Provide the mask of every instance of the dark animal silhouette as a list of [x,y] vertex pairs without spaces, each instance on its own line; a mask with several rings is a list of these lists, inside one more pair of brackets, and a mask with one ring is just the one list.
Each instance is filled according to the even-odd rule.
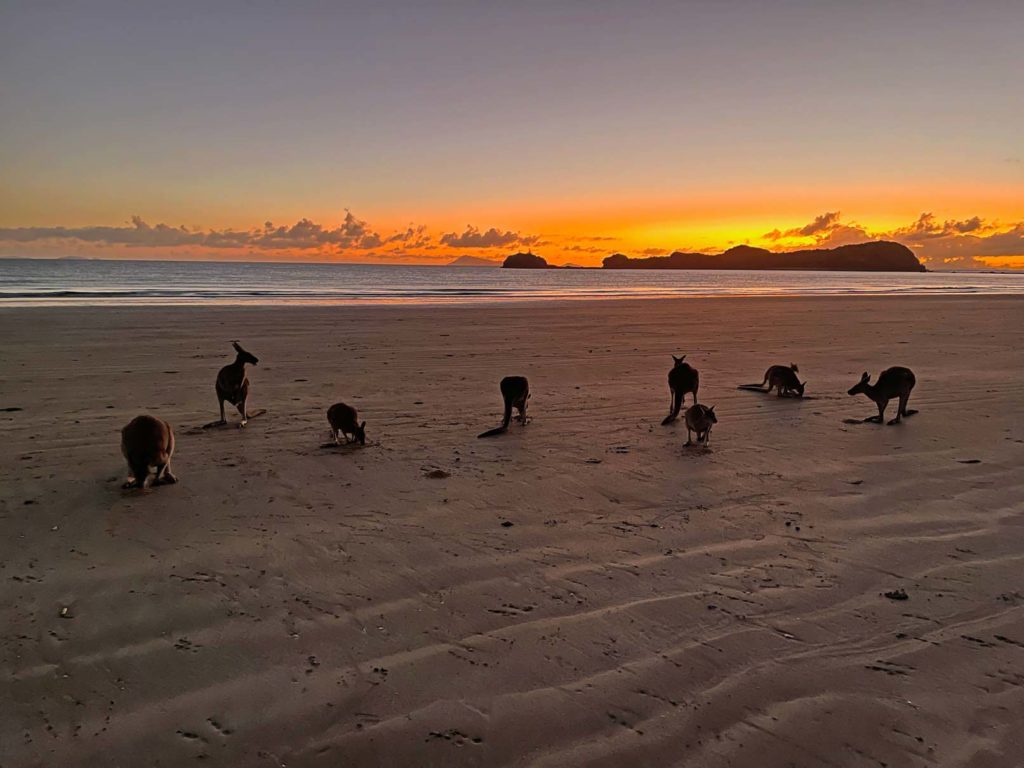
[[526,377],[518,376],[510,376],[502,379],[500,383],[500,388],[504,403],[504,413],[501,426],[487,431],[477,436],[481,438],[493,436],[506,432],[511,420],[513,407],[517,410],[519,414],[516,419],[524,425],[528,422],[526,414],[528,400],[531,396],[529,390],[529,384]]
[[692,445],[691,433],[696,433],[698,444],[708,445],[712,426],[717,423],[717,417],[714,411],[714,406],[709,407],[694,403],[684,414],[684,420],[686,424],[688,435],[686,446]]
[[156,467],[152,485],[171,484],[177,482],[177,478],[171,473],[170,464],[175,445],[173,430],[167,422],[149,415],[139,415],[122,429],[121,449],[134,478],[124,484],[123,488],[145,488],[152,467]]
[[247,378],[245,368],[245,364],[258,365],[258,358],[245,350],[235,341],[232,345],[237,354],[234,362],[220,369],[216,381],[216,391],[219,399],[220,417],[219,424],[226,424],[224,403],[228,402],[237,408],[242,418],[240,426],[245,426],[249,417],[246,406],[249,388],[249,382]]
[[768,385],[767,393],[771,392],[774,387],[779,397],[792,396],[802,397],[804,393],[806,382],[801,383],[796,374],[800,371],[795,363],[789,366],[775,365],[770,366],[765,373],[764,378],[760,386]]
[[347,443],[353,440],[358,441],[361,445],[365,445],[365,421],[359,423],[357,410],[351,406],[340,402],[331,406],[327,412],[327,417],[335,444],[339,444],[339,432],[344,435]]
[[667,425],[677,418],[684,402],[685,395],[691,393],[693,397],[693,403],[697,405],[697,395],[699,387],[699,372],[685,361],[686,354],[679,358],[673,355],[674,365],[668,374],[668,382],[670,389],[670,412],[662,422],[662,425]]
[[848,391],[849,395],[865,394],[878,405],[878,415],[867,418],[863,421],[872,421],[881,424],[884,420],[884,413],[889,401],[894,398],[899,397],[899,407],[895,418],[889,421],[890,425],[900,423],[902,417],[909,417],[918,411],[906,409],[908,401],[916,382],[916,377],[910,369],[896,366],[886,369],[879,376],[874,386],[870,382],[871,377],[867,372],[863,373],[860,381]]

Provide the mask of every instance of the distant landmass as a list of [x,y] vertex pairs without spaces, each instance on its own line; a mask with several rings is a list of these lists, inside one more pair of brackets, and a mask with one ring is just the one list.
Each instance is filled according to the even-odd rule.
[[468,255],[463,255],[448,263],[447,266],[460,266],[483,267],[498,267],[502,266],[501,262],[491,259]]
[[506,258],[501,266],[504,268],[529,269],[539,269],[558,268],[551,265],[542,257],[531,253],[524,253],[520,252],[511,255]]
[[882,271],[925,272],[926,268],[909,248],[896,242],[877,241],[828,249],[816,249],[785,252],[775,252],[746,245],[736,246],[720,254],[674,252],[667,256],[640,258],[633,258],[617,253],[603,259],[603,269],[772,270]]

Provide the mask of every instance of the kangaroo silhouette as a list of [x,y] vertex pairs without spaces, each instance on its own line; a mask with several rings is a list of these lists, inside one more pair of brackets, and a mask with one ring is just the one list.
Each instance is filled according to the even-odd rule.
[[149,415],[139,415],[122,429],[121,449],[132,473],[132,479],[124,484],[122,488],[145,488],[152,467],[156,467],[152,485],[171,484],[177,482],[177,478],[171,473],[170,464],[175,445],[175,440],[172,428],[166,421]]
[[341,402],[331,405],[327,412],[327,417],[335,444],[339,444],[339,433],[344,435],[347,443],[353,440],[358,441],[361,445],[365,445],[365,431],[366,421],[359,423],[357,410],[353,407]]
[[216,378],[216,390],[219,401],[220,417],[219,424],[226,424],[225,411],[225,401],[236,407],[242,418],[240,426],[245,426],[249,417],[246,406],[249,388],[249,382],[247,378],[245,368],[245,364],[258,365],[258,358],[245,350],[236,341],[231,343],[237,354],[235,361],[221,368]]
[[714,410],[714,406],[710,407],[698,404],[694,404],[685,412],[684,417],[688,435],[686,446],[692,445],[691,433],[696,433],[698,443],[708,447],[712,425],[717,424],[717,417]]
[[482,438],[495,436],[506,432],[512,417],[512,409],[515,408],[518,412],[517,420],[524,425],[528,422],[526,414],[528,401],[530,397],[528,378],[521,376],[510,376],[502,379],[500,383],[500,389],[504,403],[504,412],[501,426],[482,433],[477,437]]
[[768,385],[767,392],[771,392],[774,387],[779,397],[794,395],[801,398],[804,394],[806,382],[800,382],[797,376],[799,370],[796,364],[792,363],[788,366],[776,365],[770,366],[765,373],[764,378],[760,386]]
[[899,397],[899,405],[896,417],[887,423],[891,425],[900,423],[902,417],[908,417],[918,412],[907,408],[907,404],[912,391],[916,384],[916,377],[909,368],[896,366],[886,369],[879,376],[875,385],[870,383],[871,376],[865,371],[862,375],[861,380],[848,391],[848,395],[864,394],[876,403],[879,415],[866,418],[864,421],[883,423],[885,410],[890,400]]
[[697,395],[699,387],[699,372],[685,361],[686,355],[679,357],[673,356],[674,364],[668,375],[668,382],[670,390],[670,412],[661,423],[666,426],[677,418],[684,403],[685,394],[691,393],[693,397],[693,403],[697,405]]

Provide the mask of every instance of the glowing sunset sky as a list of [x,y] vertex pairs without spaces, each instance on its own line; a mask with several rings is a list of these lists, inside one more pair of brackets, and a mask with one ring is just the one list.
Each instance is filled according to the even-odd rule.
[[497,258],[526,247],[556,263],[597,264],[605,255],[724,249],[739,242],[779,249],[887,238],[907,243],[932,266],[1024,266],[1024,2],[600,2],[422,2],[175,4],[6,3],[0,13],[0,255],[80,255],[133,258],[220,258],[443,262],[463,254]]

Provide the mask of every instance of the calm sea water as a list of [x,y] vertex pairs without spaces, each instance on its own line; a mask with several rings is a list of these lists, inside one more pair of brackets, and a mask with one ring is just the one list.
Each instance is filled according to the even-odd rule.
[[0,306],[229,304],[234,305],[285,304],[455,303],[698,296],[1024,294],[1024,274],[947,272],[925,273],[885,273],[773,271],[507,270],[491,268],[344,264],[297,264],[0,259]]

